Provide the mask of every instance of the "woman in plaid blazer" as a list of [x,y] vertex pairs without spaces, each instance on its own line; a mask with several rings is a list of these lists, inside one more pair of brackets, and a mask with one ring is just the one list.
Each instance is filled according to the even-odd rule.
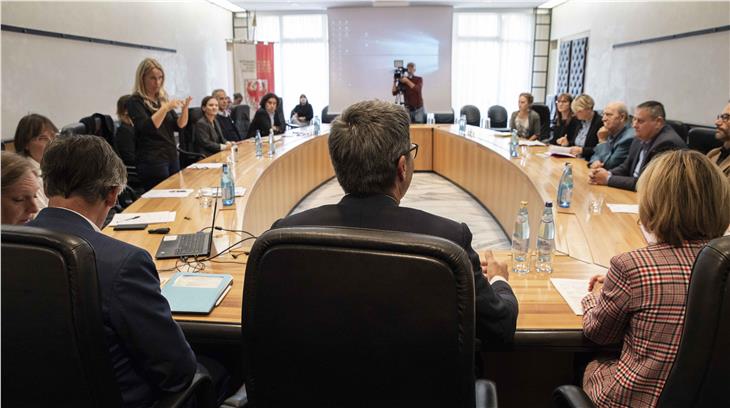
[[684,322],[687,291],[693,263],[700,250],[709,240],[723,235],[730,222],[730,183],[720,170],[701,153],[684,150],[668,152],[651,162],[638,181],[639,221],[649,239],[649,246],[612,257],[608,275],[596,275],[590,281],[588,295],[582,300],[584,336],[599,344],[623,343],[619,358],[601,358],[588,363],[582,387],[598,407],[652,407],[656,404],[676,355]]

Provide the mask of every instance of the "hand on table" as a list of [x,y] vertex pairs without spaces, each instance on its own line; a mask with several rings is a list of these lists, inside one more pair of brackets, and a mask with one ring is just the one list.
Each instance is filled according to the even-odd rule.
[[594,294],[594,295],[598,295],[602,289],[604,285],[605,279],[605,275],[594,275],[589,281],[589,283],[588,290]]
[[589,171],[589,184],[606,185],[610,174],[606,169],[602,168],[596,168]]
[[491,280],[494,276],[502,276],[505,280],[509,280],[508,268],[506,263],[497,261],[494,256],[491,250],[486,250],[484,253],[484,260],[481,260],[481,264],[482,272],[487,279],[487,280]]

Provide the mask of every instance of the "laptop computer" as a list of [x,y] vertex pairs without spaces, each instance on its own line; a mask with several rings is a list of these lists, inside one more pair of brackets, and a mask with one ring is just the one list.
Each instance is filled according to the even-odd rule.
[[216,198],[214,202],[212,222],[209,232],[202,231],[190,234],[168,235],[163,236],[162,240],[155,255],[156,259],[171,259],[185,257],[209,256],[211,252],[212,238],[216,220],[218,199]]

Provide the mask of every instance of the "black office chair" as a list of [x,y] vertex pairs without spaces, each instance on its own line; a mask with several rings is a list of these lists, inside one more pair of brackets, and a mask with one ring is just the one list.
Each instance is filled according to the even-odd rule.
[[233,120],[235,126],[238,132],[241,136],[245,138],[247,134],[250,123],[250,109],[249,105],[235,105],[231,111],[231,116]]
[[453,124],[454,122],[454,110],[450,108],[450,112],[442,113],[434,113],[434,122],[437,124]]
[[87,133],[86,125],[80,122],[77,122],[66,125],[62,127],[59,133],[61,136],[78,135],[88,134]]
[[671,120],[667,119],[666,123],[671,126],[680,137],[683,141],[687,142],[688,136],[688,128],[683,122],[675,120]]
[[193,131],[195,124],[204,116],[202,109],[199,107],[191,107],[188,111],[188,124],[179,133],[179,137],[177,150],[179,155],[180,164],[182,168],[186,167],[204,158],[204,155],[193,151]]
[[540,121],[540,140],[550,139],[550,110],[547,105],[541,104],[536,103],[532,105],[531,109],[535,111],[539,115]]
[[716,137],[716,130],[711,128],[692,127],[688,132],[687,141],[689,148],[700,152],[706,154],[713,149],[722,146],[723,142],[718,140]]
[[[688,291],[684,325],[677,355],[664,387],[657,403],[657,407],[730,407],[730,394],[727,389],[730,376],[730,298],[730,237],[722,237],[712,241],[704,247],[694,262]],[[574,386],[560,386],[553,394],[554,406],[576,408],[594,406],[582,389]]]
[[448,240],[416,234],[349,228],[319,227],[300,227],[269,230],[257,239],[248,258],[245,277],[242,328],[248,398],[257,406],[374,406],[475,407],[475,397],[481,406],[496,406],[496,392],[492,384],[484,380],[474,381],[474,296],[472,268],[464,250]]
[[466,115],[466,124],[474,126],[480,126],[480,111],[476,106],[472,105],[464,105],[460,111],[460,115]]
[[493,105],[488,110],[488,116],[490,119],[492,129],[493,128],[506,128],[508,125],[508,116],[507,112],[505,108],[499,105]]
[[333,114],[329,114],[328,110],[329,106],[327,105],[322,109],[321,116],[322,123],[330,123],[335,120],[335,118],[338,116]]
[[[25,226],[2,225],[2,356],[3,360],[2,393],[2,405],[13,406],[121,407],[121,397],[112,369],[104,329],[94,252],[86,241],[76,236]],[[182,406],[191,398],[198,398],[201,407],[211,406],[215,398],[210,376],[198,374],[189,388],[179,393],[164,396],[157,406],[175,407]]]

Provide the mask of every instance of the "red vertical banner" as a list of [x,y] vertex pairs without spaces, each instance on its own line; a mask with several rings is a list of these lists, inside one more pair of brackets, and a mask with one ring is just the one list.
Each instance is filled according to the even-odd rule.
[[262,43],[260,42],[256,44],[256,54],[257,78],[259,81],[259,85],[263,85],[264,94],[268,92],[275,92],[274,73],[274,43]]

